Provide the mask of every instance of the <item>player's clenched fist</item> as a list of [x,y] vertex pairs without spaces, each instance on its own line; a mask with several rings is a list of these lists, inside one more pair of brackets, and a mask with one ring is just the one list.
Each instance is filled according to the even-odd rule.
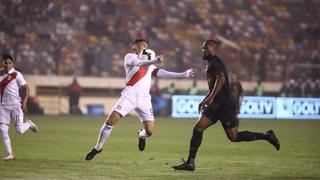
[[156,57],[156,58],[158,62],[158,63],[162,63],[164,60],[164,55],[160,55]]
[[187,69],[189,70],[185,71],[186,73],[186,77],[189,78],[190,78],[196,75],[197,71],[193,68],[190,68],[192,69]]

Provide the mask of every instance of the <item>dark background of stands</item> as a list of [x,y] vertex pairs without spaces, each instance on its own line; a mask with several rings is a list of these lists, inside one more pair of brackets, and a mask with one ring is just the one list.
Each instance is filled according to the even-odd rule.
[[166,55],[167,60],[161,67],[176,71],[182,71],[193,66],[201,72],[199,78],[205,78],[204,73],[205,62],[201,61],[201,45],[204,40],[220,36],[229,40],[240,46],[241,51],[227,45],[223,46],[220,53],[228,68],[237,72],[241,81],[282,81],[292,79],[303,81],[309,79],[315,83],[320,71],[319,53],[320,47],[319,33],[320,29],[320,1],[314,0],[249,0],[245,1],[223,0],[206,0],[182,1],[158,0],[137,0],[133,1],[125,0],[118,1],[106,0],[71,0],[67,1],[59,0],[0,0],[0,53],[10,53],[15,57],[18,68],[25,74],[89,76],[118,77],[124,77],[123,60],[124,54],[131,50],[130,44],[134,38],[145,38],[149,40],[151,46],[157,53]]

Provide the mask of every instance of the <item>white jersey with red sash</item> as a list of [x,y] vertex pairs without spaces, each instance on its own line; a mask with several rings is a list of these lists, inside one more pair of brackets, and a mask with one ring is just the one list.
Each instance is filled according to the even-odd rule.
[[135,66],[133,65],[133,61],[138,61],[140,60],[138,55],[133,53],[128,53],[125,57],[124,62],[124,66],[126,73],[126,88],[124,89],[130,89],[134,90],[147,92],[149,93],[151,85],[151,80],[152,76],[156,76],[157,67],[153,65],[141,67]]
[[139,67],[134,65],[133,61],[140,61],[138,54],[128,53],[125,57],[124,61],[124,65],[126,73],[126,82],[125,80],[126,87],[122,90],[121,96],[119,100],[113,108],[113,109],[119,113],[123,116],[127,115],[129,113],[134,110],[136,111],[139,117],[140,121],[150,120],[154,120],[153,112],[152,108],[150,92],[151,82],[152,76],[157,76],[158,67],[152,65]]
[[19,106],[20,108],[21,104],[21,98],[19,94],[19,88],[27,84],[24,78],[20,72],[15,70],[13,67],[8,73],[4,73],[0,74],[0,108],[13,108]]

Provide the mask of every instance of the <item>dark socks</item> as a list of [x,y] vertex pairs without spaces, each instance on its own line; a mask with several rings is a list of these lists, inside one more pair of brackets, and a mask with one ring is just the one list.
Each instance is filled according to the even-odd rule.
[[194,163],[194,162],[196,155],[197,151],[200,146],[201,145],[203,132],[201,132],[197,131],[194,127],[193,132],[193,133],[190,143],[189,152],[189,156],[187,162],[190,163]]
[[267,134],[263,133],[258,133],[247,131],[241,131],[243,132],[238,132],[236,142],[245,141],[252,141],[264,139],[265,141],[268,137]]

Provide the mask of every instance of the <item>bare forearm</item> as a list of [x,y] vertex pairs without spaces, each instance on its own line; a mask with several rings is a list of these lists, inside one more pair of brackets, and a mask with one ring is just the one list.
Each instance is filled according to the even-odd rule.
[[30,95],[30,90],[28,86],[29,85],[26,85],[23,87],[24,95],[22,99],[23,104],[26,104],[28,99]]

